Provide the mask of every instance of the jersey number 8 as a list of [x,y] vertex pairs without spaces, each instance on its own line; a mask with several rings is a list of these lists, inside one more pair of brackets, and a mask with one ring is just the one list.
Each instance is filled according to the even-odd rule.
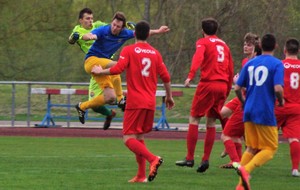
[[292,72],[290,76],[290,85],[292,89],[298,89],[299,85],[299,73],[295,72]]

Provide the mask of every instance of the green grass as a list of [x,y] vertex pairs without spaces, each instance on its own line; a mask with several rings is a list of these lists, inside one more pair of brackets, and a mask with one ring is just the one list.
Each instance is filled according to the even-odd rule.
[[[209,170],[203,174],[196,173],[196,167],[192,168],[184,168],[176,167],[174,163],[175,161],[184,157],[185,153],[185,140],[146,140],[147,145],[152,152],[162,156],[165,161],[159,170],[159,174],[153,182],[145,184],[130,184],[126,181],[134,176],[137,168],[134,155],[124,146],[121,139],[95,138],[48,138],[26,137],[0,137],[0,189],[13,190],[23,189],[38,190],[65,190],[76,189],[93,190],[105,189],[114,190],[129,189],[133,190],[146,189],[179,190],[185,189],[226,190],[235,188],[238,178],[234,170],[229,170],[219,169],[218,166],[228,162],[228,158],[221,159],[219,155],[223,148],[222,142],[216,142],[211,157]],[[262,167],[255,170],[252,174],[251,185],[253,189],[263,189],[292,190],[299,186],[299,179],[290,176],[290,172],[289,149],[287,144],[280,144],[278,152],[270,162]],[[196,163],[200,162],[203,144],[203,142],[199,140],[196,151]]]

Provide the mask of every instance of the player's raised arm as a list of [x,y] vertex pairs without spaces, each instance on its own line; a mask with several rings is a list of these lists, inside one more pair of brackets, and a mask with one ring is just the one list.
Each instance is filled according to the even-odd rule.
[[170,31],[170,28],[167,26],[162,26],[158,29],[154,29],[150,30],[150,34],[149,32],[150,36],[152,35],[159,34],[161,34],[166,33]]
[[88,34],[84,34],[82,37],[82,40],[86,40],[84,41],[91,40],[97,40],[97,35],[90,33],[86,33]]

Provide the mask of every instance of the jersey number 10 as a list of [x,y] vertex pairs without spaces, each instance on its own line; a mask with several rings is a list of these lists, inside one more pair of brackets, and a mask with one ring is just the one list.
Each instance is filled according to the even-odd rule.
[[253,84],[253,80],[255,80],[256,86],[260,86],[263,85],[263,84],[266,80],[268,76],[268,69],[264,66],[259,66],[256,68],[253,67],[255,66],[250,66],[248,67],[249,79],[249,85],[252,86]]

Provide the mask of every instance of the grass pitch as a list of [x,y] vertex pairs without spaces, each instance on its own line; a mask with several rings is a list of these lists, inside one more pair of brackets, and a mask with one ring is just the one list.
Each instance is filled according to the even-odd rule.
[[[223,149],[223,144],[220,142],[216,142],[210,160],[210,167],[205,173],[201,174],[196,172],[197,165],[192,168],[184,168],[175,166],[175,161],[184,158],[186,152],[185,140],[160,140],[146,139],[146,144],[153,153],[164,157],[164,163],[159,169],[157,178],[152,182],[144,184],[130,184],[126,181],[130,179],[136,174],[137,168],[134,155],[123,144],[122,139],[94,138],[48,138],[26,137],[0,137],[0,189],[11,190],[25,189],[36,190],[70,190],[74,189],[91,190],[101,189],[118,190],[128,189],[133,190],[149,189],[176,190],[191,190],[195,189],[212,190],[222,190],[235,189],[238,179],[237,173],[233,170],[220,169],[219,165],[229,162],[229,157],[223,158],[218,157]],[[251,185],[252,189],[265,189],[288,190],[294,189],[300,185],[300,178],[292,177],[290,167],[289,149],[288,144],[284,143],[279,145],[279,149],[273,160],[266,165],[255,170],[252,174]],[[196,156],[195,160],[197,164],[200,162],[203,149],[203,142],[199,140],[196,150]]]

